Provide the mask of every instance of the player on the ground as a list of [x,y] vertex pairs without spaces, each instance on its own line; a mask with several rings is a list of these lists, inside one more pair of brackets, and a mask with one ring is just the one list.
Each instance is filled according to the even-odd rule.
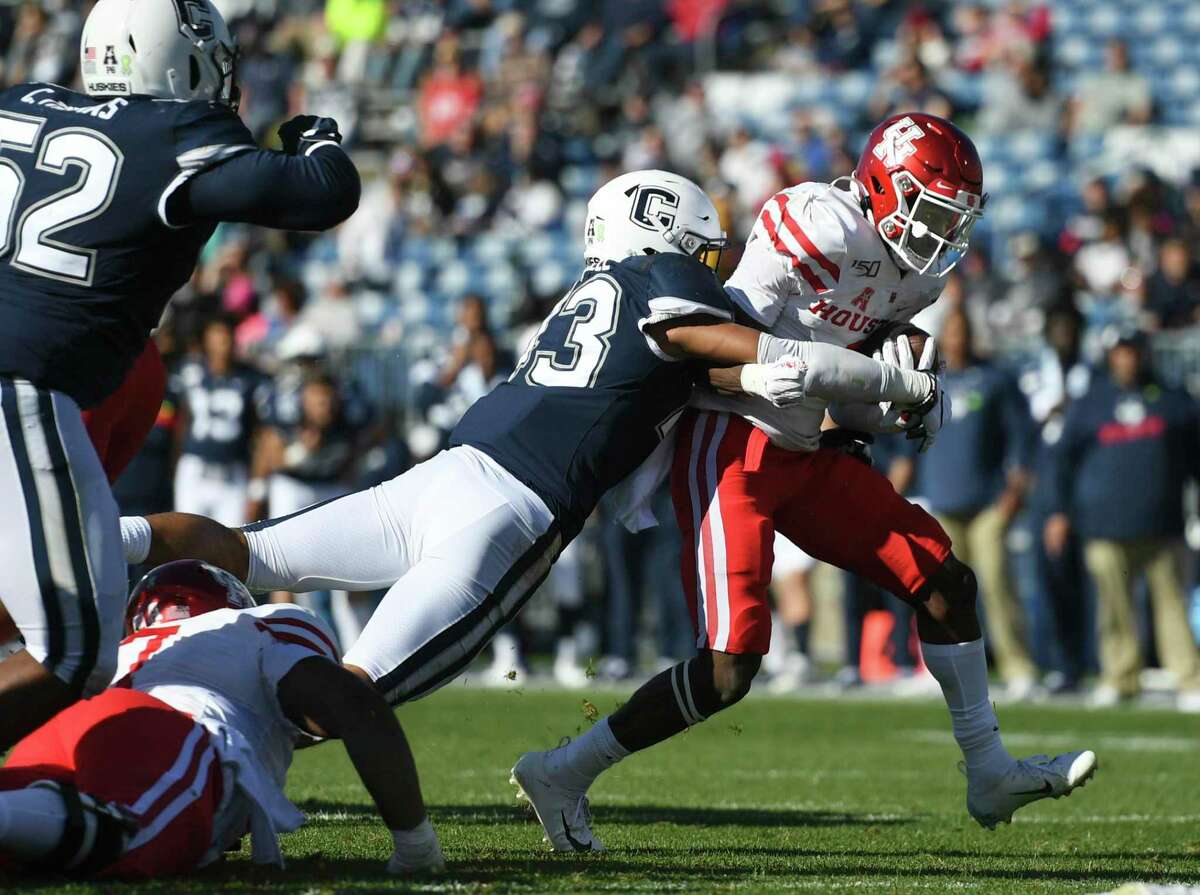
[[196,869],[217,860],[249,831],[254,861],[282,863],[276,834],[297,829],[305,820],[282,791],[296,743],[339,737],[394,837],[396,849],[387,867],[393,872],[440,869],[444,864],[437,838],[427,818],[411,753],[396,718],[377,692],[341,666],[326,624],[306,610],[287,604],[257,606],[244,586],[228,573],[196,560],[182,560],[153,569],[131,593],[113,688],[69,708],[17,744],[0,773],[0,860],[84,875],[156,877]]
[[809,394],[832,398],[855,396],[919,406],[937,393],[935,376],[883,364],[838,347],[769,339],[774,347],[793,347],[805,363],[758,364],[760,332],[731,322],[736,307],[702,259],[717,254],[725,243],[716,208],[698,185],[662,171],[640,171],[620,176],[599,189],[588,204],[584,273],[543,323],[509,380],[475,403],[452,433],[450,449],[380,486],[234,532],[200,517],[172,514],[122,520],[130,562],[198,556],[236,573],[254,590],[391,589],[344,660],[374,682],[392,704],[423,695],[455,678],[534,592],[565,544],[575,537],[603,494],[627,477],[660,445],[687,404],[694,380],[711,363],[752,363],[759,376],[747,386],[782,405]]
[[189,279],[201,248],[222,219],[300,230],[327,229],[356,208],[360,185],[353,165],[339,147],[336,125],[328,119],[296,118],[281,129],[285,152],[260,151],[235,113],[234,42],[220,16],[207,0],[99,0],[86,20],[80,49],[84,95],[53,84],[22,84],[0,92],[0,441],[0,594],[27,647],[0,663],[0,749],[83,694],[93,693],[111,678],[126,587],[115,504],[105,474],[80,419],[81,410],[98,405],[121,384],[172,294]]
[[[524,754],[513,769],[513,779],[533,805],[555,849],[601,849],[590,828],[586,791],[599,774],[626,755],[662,741],[738,702],[746,694],[769,646],[771,621],[768,595],[776,530],[812,556],[867,578],[915,606],[926,665],[941,685],[966,765],[968,812],[989,829],[1029,802],[1067,794],[1091,776],[1097,763],[1091,751],[1017,761],[1004,749],[990,699],[973,572],[952,554],[950,540],[933,517],[897,494],[884,475],[844,452],[821,447],[820,428],[830,403],[818,397],[783,414],[751,396],[699,391],[678,432],[671,488],[683,539],[682,579],[697,628],[699,655],[654,677],[615,713],[563,748]],[[725,287],[740,309],[777,336],[853,347],[880,328],[908,319],[939,297],[943,277],[961,257],[984,204],[981,163],[970,138],[944,119],[915,113],[888,118],[873,131],[853,177],[833,184],[806,183],[779,192],[762,210],[739,266]],[[883,408],[860,404],[833,408],[833,418],[885,432],[908,425],[911,437],[935,437],[945,401],[922,420],[897,421]],[[740,370],[716,370],[713,383],[734,391],[740,380]],[[905,335],[892,348],[901,361],[913,362]]]

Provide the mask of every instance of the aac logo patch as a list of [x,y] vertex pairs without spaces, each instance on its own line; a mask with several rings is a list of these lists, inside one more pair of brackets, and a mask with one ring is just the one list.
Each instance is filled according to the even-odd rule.
[[630,217],[633,222],[642,228],[656,232],[673,227],[675,220],[674,209],[678,208],[680,201],[679,196],[671,191],[659,186],[647,186],[637,185],[625,191],[625,195],[633,197]]

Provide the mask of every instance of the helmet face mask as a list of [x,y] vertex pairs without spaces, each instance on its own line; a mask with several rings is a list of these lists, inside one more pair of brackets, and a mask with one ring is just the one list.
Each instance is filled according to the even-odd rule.
[[878,125],[871,134],[854,174],[864,197],[864,207],[897,263],[918,273],[941,277],[947,275],[966,253],[973,227],[982,216],[987,196],[982,191],[982,165],[971,138],[948,121],[925,113],[895,114]]
[[[896,211],[879,223],[878,232],[902,262],[918,273],[944,276],[952,270],[967,252],[971,233],[975,224],[982,216],[982,201],[968,192],[962,199],[945,197],[922,185],[903,171],[893,175],[893,184],[901,200]],[[971,199],[977,200],[974,208],[970,203]],[[910,205],[909,196],[915,196]]]

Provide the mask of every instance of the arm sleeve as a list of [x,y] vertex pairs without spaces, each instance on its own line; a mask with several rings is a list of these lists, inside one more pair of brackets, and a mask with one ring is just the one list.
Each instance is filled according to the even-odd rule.
[[661,359],[668,361],[681,360],[665,353],[655,339],[647,331],[648,327],[674,320],[696,322],[695,318],[711,317],[713,323],[733,321],[735,314],[735,308],[731,299],[721,287],[712,271],[699,261],[683,255],[664,255],[656,257],[649,274],[650,292],[642,307],[638,327],[643,333],[649,348]]
[[776,321],[789,297],[814,297],[832,289],[839,281],[847,250],[846,236],[841,222],[833,211],[817,191],[802,190],[775,194],[762,208],[737,268],[726,284],[726,289],[742,309],[762,325],[769,327]]
[[779,339],[764,333],[758,338],[758,363],[770,364],[788,357],[797,358],[804,370],[804,390],[806,395],[831,401],[852,402],[890,401],[905,405],[919,405],[930,396],[930,377],[926,374],[885,364],[846,348],[823,343]]
[[247,150],[184,181],[167,201],[164,219],[170,226],[185,226],[192,223],[225,221],[255,224],[279,229],[313,231],[329,229],[349,217],[357,207],[361,189],[358,173],[351,161],[337,145],[324,144],[308,156],[290,156],[267,150]]

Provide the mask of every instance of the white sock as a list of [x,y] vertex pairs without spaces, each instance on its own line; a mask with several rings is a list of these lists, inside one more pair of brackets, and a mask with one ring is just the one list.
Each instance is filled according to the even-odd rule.
[[38,787],[0,792],[0,851],[19,860],[34,860],[50,854],[59,843],[65,826],[66,812],[62,797],[52,790]]
[[951,716],[954,736],[963,754],[968,772],[1006,769],[1012,761],[1001,740],[998,723],[989,697],[986,660],[983,639],[956,644],[933,644],[921,641],[922,652],[927,668],[940,685]]
[[577,785],[581,790],[586,790],[600,774],[627,756],[629,752],[614,737],[606,717],[596,724],[589,730],[564,746],[552,751],[547,759],[547,769],[553,774],[566,776],[567,782]]
[[151,527],[147,519],[141,516],[124,517],[120,519],[121,536],[126,562],[131,565],[137,565],[143,563],[148,556],[151,547],[152,537]]

